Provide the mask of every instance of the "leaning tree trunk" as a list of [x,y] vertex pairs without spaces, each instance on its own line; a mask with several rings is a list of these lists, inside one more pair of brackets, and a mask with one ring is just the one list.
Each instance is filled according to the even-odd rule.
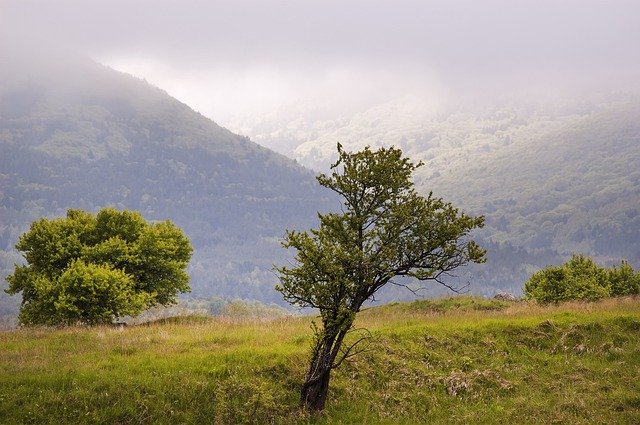
[[327,398],[330,378],[331,368],[319,372],[319,374],[310,379],[308,377],[301,390],[301,404],[306,410],[313,411],[320,411],[324,409],[325,403]]
[[334,366],[334,362],[342,344],[346,331],[343,330],[336,333],[327,334],[319,341],[314,350],[310,367],[305,381],[302,387],[300,403],[304,408],[310,411],[320,411],[324,409],[325,403],[327,398],[331,371]]

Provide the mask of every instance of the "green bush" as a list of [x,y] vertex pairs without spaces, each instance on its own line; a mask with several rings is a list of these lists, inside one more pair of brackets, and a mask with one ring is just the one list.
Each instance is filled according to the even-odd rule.
[[607,275],[611,290],[613,296],[618,296],[635,295],[640,294],[640,272],[636,273],[627,261],[622,261],[620,267],[613,267],[607,271]]
[[573,255],[569,261],[560,266],[550,266],[543,270],[534,273],[524,286],[524,292],[527,299],[533,299],[542,303],[556,303],[571,300],[581,300],[594,301],[605,297],[631,295],[640,293],[640,273],[636,273],[628,263],[623,260],[619,267],[605,268],[599,266],[590,258],[583,255]]
[[16,248],[24,254],[26,264],[16,266],[13,274],[5,278],[10,285],[5,291],[11,295],[22,293],[19,321],[24,325],[106,324],[126,315],[135,316],[145,309],[155,306],[173,304],[178,293],[189,291],[189,277],[186,270],[192,251],[189,241],[182,231],[169,221],[148,223],[140,213],[104,208],[95,215],[81,210],[69,210],[66,217],[53,219],[45,218],[33,222],[29,230],[19,238]]

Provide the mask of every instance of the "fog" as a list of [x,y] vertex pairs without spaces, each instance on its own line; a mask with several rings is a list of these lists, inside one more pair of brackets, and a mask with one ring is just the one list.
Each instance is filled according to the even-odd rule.
[[583,92],[610,87],[637,85],[640,68],[639,29],[640,2],[623,0],[601,1],[577,0],[491,1],[375,1],[357,0],[291,1],[253,0],[227,1],[69,0],[52,1],[0,0],[0,36],[14,46],[53,43],[88,55],[102,63],[148,80],[221,124],[232,124],[236,119],[268,114],[285,105],[317,103],[336,114],[393,96],[410,93],[440,101],[456,96],[490,96],[519,90],[531,96],[568,91]]

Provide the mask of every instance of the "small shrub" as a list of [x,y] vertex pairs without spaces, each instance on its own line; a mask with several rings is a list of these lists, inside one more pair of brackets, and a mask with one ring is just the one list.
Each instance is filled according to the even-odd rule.
[[592,301],[613,296],[631,295],[640,293],[640,273],[636,273],[628,263],[623,261],[620,266],[607,269],[599,266],[590,258],[583,255],[574,255],[568,262],[560,266],[552,266],[533,274],[524,286],[524,292],[527,299],[532,299],[542,303],[556,303],[571,300],[579,300]]
[[611,292],[613,296],[619,296],[636,295],[640,294],[640,273],[635,272],[628,262],[622,261],[619,267],[613,267],[607,271],[607,278],[611,288]]

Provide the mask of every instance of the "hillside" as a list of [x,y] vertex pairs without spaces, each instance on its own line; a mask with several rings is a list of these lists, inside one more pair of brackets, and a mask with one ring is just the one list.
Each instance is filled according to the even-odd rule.
[[[31,221],[43,216],[62,216],[69,207],[95,211],[106,205],[138,210],[149,220],[171,219],[187,233],[196,250],[189,271],[192,278],[192,298],[240,298],[285,304],[273,288],[276,279],[271,267],[287,259],[278,242],[286,228],[308,228],[316,225],[316,212],[334,209],[338,204],[328,191],[319,188],[310,170],[221,127],[148,83],[63,51],[16,51],[5,45],[0,47],[0,274],[5,277],[22,258],[12,248]],[[413,159],[425,161],[415,180],[422,193],[431,190],[467,212],[487,215],[486,229],[475,235],[488,250],[488,263],[460,269],[458,284],[469,283],[471,292],[490,296],[501,290],[520,294],[523,282],[536,270],[579,250],[606,264],[623,256],[640,268],[640,216],[637,207],[640,196],[640,157],[638,153],[640,104],[637,95],[615,93],[585,101],[547,102],[497,98],[493,104],[458,104],[444,107],[410,96],[383,102],[347,119],[325,113],[317,121],[304,119],[304,108],[293,122],[282,119],[255,138],[265,144],[277,139],[288,144],[300,162],[324,169],[332,160],[337,140],[348,149],[395,144]],[[0,316],[16,314],[19,300],[0,293]],[[411,292],[395,287],[383,289],[380,301],[410,299]],[[421,295],[443,294],[443,288],[433,285]]]
[[335,158],[334,147],[338,141],[347,149],[356,150],[366,146],[396,145],[415,160],[426,163],[418,172],[416,183],[424,193],[432,191],[468,211],[487,216],[487,225],[481,236],[498,245],[509,244],[500,252],[496,251],[494,257],[500,258],[516,246],[521,250],[522,269],[534,266],[540,253],[556,262],[574,252],[583,252],[605,262],[623,258],[640,265],[640,140],[640,90],[630,89],[568,95],[515,95],[438,104],[416,96],[406,96],[381,102],[342,118],[312,120],[313,114],[303,110],[288,123],[284,117],[271,118],[273,128],[266,124],[247,130],[255,139],[269,146],[288,146],[293,157],[302,163],[316,169],[326,169]]
[[[326,210],[330,204],[326,192],[321,191],[312,173],[288,159],[227,130],[145,82],[65,52],[15,52],[8,46],[0,46],[0,213],[0,275],[5,276],[21,258],[13,249],[18,237],[32,221],[43,216],[63,216],[69,207],[95,211],[107,205],[141,211],[148,220],[171,220],[186,232],[196,250],[189,271],[192,277],[192,296],[202,297],[214,295],[275,301],[281,299],[273,289],[275,278],[270,271],[274,262],[281,262],[286,257],[278,242],[286,228],[311,227],[319,210]],[[1,303],[16,305],[1,295]]]
[[560,119],[546,116],[540,117],[536,127],[501,131],[497,125],[492,128],[493,137],[510,141],[499,148],[492,147],[460,160],[436,173],[428,167],[423,171],[423,186],[437,188],[453,200],[464,203],[470,210],[487,216],[487,226],[483,234],[497,242],[507,242],[531,249],[551,249],[565,255],[575,252],[582,252],[604,259],[625,258],[640,265],[640,98],[631,98],[620,101],[596,105],[584,113],[564,117]]
[[640,304],[637,298],[613,299],[591,304],[574,303],[551,307],[469,298],[456,298],[391,305],[369,310],[357,322],[371,331],[370,349],[334,372],[326,412],[313,418],[297,410],[298,387],[303,378],[310,340],[310,317],[291,317],[264,322],[192,317],[124,328],[24,329],[0,333],[0,401],[0,415],[4,423],[214,423],[221,424],[254,423],[570,423],[574,424],[603,423],[630,424],[640,421],[640,345]]

